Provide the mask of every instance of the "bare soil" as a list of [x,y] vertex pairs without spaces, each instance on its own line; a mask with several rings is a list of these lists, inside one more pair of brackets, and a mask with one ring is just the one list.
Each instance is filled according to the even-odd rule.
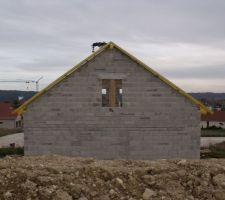
[[163,160],[153,161],[99,160],[56,156],[8,157],[0,160],[0,199],[15,200],[46,200],[50,199],[59,200],[70,200],[74,199],[85,200],[138,200],[142,199],[147,200],[209,200],[225,200],[225,159],[195,160]]

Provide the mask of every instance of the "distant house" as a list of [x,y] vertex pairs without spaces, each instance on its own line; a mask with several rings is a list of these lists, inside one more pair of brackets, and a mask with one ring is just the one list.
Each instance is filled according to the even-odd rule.
[[25,155],[59,154],[75,156],[93,157],[103,159],[149,159],[172,158],[199,158],[200,154],[200,113],[205,113],[210,112],[203,104],[179,88],[167,79],[124,50],[113,42],[109,42],[60,77],[44,89],[35,95],[27,101],[16,110],[19,113],[24,113]]
[[215,111],[213,112],[215,113],[211,114],[202,115],[201,120],[202,121],[201,124],[202,128],[208,128],[213,126],[218,127],[225,128],[225,111]]
[[8,128],[6,129],[21,128],[22,126],[22,121],[21,116],[16,113],[13,113],[13,109],[11,103],[9,102],[0,102],[0,128]]

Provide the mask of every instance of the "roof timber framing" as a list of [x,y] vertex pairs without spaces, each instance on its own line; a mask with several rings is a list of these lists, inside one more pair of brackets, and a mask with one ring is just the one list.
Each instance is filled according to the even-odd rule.
[[201,113],[204,114],[209,113],[213,113],[208,108],[199,101],[187,93],[183,90],[167,79],[151,68],[135,57],[114,43],[112,42],[107,43],[107,44],[100,48],[85,59],[73,67],[61,76],[51,83],[46,87],[29,99],[23,104],[18,108],[14,112],[21,113],[26,110],[27,106],[51,89],[53,87],[63,80],[72,73],[85,64],[91,60],[99,54],[108,48],[113,49],[111,48],[115,48],[117,49],[124,54],[144,68],[153,75],[161,80],[166,84],[175,90],[183,96],[185,97],[198,107]]

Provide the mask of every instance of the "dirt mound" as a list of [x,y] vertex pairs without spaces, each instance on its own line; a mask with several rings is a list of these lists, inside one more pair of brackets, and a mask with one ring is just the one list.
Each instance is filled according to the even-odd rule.
[[117,200],[138,200],[142,199],[147,200],[193,200],[208,199],[225,200],[225,160],[218,160],[214,159],[210,160],[170,160],[148,161],[127,161],[123,160],[111,161],[106,161],[90,159],[73,158],[60,156],[42,156],[40,157],[7,157],[0,160],[0,199],[5,199],[9,200],[14,199],[18,200],[22,199],[27,200],[39,199],[70,200],[74,199],[85,200],[108,200],[112,199]]

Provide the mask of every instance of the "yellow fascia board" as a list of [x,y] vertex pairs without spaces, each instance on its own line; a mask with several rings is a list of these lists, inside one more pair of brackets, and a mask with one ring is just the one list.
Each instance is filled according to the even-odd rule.
[[193,103],[197,105],[198,106],[201,113],[203,114],[212,113],[210,114],[214,113],[206,107],[206,106],[186,92],[177,86],[166,78],[161,75],[157,72],[141,61],[123,49],[114,43],[112,42],[109,43],[122,52],[134,61],[143,67],[152,74],[157,77],[165,83],[171,87],[183,96],[185,97]]
[[19,114],[20,114],[25,110],[27,106],[37,99],[37,98],[41,96],[57,84],[63,80],[68,76],[79,68],[86,63],[92,59],[107,48],[108,46],[109,48],[110,43],[107,44],[100,48],[95,52],[94,52],[89,56],[73,67],[62,75],[39,92],[37,93],[21,105],[21,106],[13,111]]

